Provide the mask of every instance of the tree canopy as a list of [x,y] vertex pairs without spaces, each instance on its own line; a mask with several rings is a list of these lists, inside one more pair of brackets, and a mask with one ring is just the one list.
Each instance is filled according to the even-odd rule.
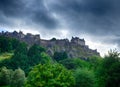
[[45,64],[41,65],[41,64],[35,66],[29,74],[27,80],[26,87],[73,87],[75,82],[74,78],[71,71],[67,70],[66,68],[59,64],[52,64],[48,63],[50,64]]

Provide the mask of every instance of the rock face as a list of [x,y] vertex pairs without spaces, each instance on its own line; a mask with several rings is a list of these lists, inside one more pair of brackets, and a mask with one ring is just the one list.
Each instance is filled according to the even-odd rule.
[[40,35],[32,35],[31,33],[27,33],[26,35],[21,32],[22,31],[18,32],[14,31],[15,32],[1,32],[0,35],[5,36],[6,36],[18,39],[21,41],[23,41],[27,43],[27,44],[31,46],[31,45],[36,44],[40,45],[46,48],[47,49],[47,53],[52,56],[53,56],[54,52],[59,52],[63,51],[67,52],[68,56],[71,58],[87,58],[87,57],[95,55],[100,56],[100,54],[96,51],[98,50],[94,50],[90,49],[86,44],[85,46],[85,41],[84,39],[80,39],[77,37],[72,37],[71,41],[70,41],[67,39],[56,39],[54,38],[50,40],[45,40],[40,38]]

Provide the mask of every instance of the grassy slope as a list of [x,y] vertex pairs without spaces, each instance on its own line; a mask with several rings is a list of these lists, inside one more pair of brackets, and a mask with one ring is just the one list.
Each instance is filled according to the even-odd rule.
[[3,53],[1,54],[0,55],[0,61],[3,61],[4,59],[8,59],[12,57],[14,54],[12,53]]

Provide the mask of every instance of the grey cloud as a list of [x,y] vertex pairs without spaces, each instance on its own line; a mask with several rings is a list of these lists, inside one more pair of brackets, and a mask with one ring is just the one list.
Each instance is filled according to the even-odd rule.
[[15,17],[22,16],[23,11],[24,9],[25,3],[24,3],[20,0],[0,0],[0,10],[5,16],[10,17]]
[[49,29],[53,29],[57,27],[59,23],[58,22],[53,16],[50,11],[46,8],[43,1],[41,0],[34,0],[30,6],[29,7],[31,8],[28,8],[33,10],[29,10],[30,12],[31,18],[36,24],[43,25],[47,28]]
[[[52,29],[53,29],[58,25],[57,21],[58,22],[45,7],[44,4],[43,0],[0,0],[0,15],[6,16],[4,18],[0,18],[1,22],[0,20],[0,24],[7,24],[5,25],[9,24],[9,21],[11,25],[16,26],[17,23],[16,19],[17,20],[23,21],[26,25],[27,24],[26,26],[32,26],[29,24],[33,24],[34,26],[34,24],[40,27],[41,26],[45,28]],[[14,23],[15,21],[16,23]]]
[[117,25],[115,24],[119,24],[120,18],[119,19],[120,11],[120,5],[119,7],[120,1],[118,0],[68,0],[58,0],[60,1],[53,0],[57,3],[48,3],[48,5],[52,8],[50,9],[58,15],[64,18],[62,19],[66,21],[67,21],[68,25],[67,23],[66,25],[73,29],[76,29],[73,31],[78,32],[86,32],[97,35],[105,35],[107,31],[107,34],[117,34],[119,30],[120,33],[119,27],[120,27],[120,26],[115,26]]
[[[120,14],[120,10],[119,12],[120,5],[119,7],[120,1],[118,0],[68,0],[44,0],[0,0],[0,14],[6,17],[2,18],[1,19],[0,24],[5,22],[6,20],[6,24],[10,22],[11,25],[13,21],[17,20],[17,19],[22,21],[25,22],[26,26],[30,26],[32,23],[37,25],[38,27],[42,26],[46,28],[47,29],[56,29],[60,27],[59,24],[61,21],[59,20],[64,20],[65,22],[65,24],[63,25],[67,26],[71,31],[76,33],[77,31],[78,35],[80,32],[86,32],[92,34],[101,35],[101,34],[105,35],[107,31],[107,34],[118,34],[119,29],[120,25],[119,26],[120,20],[119,16]],[[57,20],[52,14],[53,13],[57,14],[55,15],[57,16],[61,18],[62,19]],[[45,5],[47,2],[47,8]],[[6,19],[8,18],[9,20]],[[74,28],[74,32],[73,30]]]

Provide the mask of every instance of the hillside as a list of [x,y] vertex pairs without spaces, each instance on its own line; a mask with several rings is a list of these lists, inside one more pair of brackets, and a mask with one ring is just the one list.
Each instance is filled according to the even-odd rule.
[[40,38],[40,35],[36,34],[38,35],[34,35],[30,33],[27,33],[26,35],[22,32],[21,31],[19,32],[13,31],[15,32],[2,32],[1,31],[0,36],[5,36],[15,38],[21,41],[25,42],[30,46],[34,44],[37,44],[42,46],[46,48],[47,49],[47,53],[52,56],[54,56],[52,55],[56,52],[65,52],[67,53],[69,58],[87,58],[87,57],[95,55],[100,56],[99,52],[96,51],[98,50],[93,50],[89,48],[90,47],[85,44],[85,40],[83,39],[78,38],[80,37],[71,37],[73,38],[69,41],[68,39],[58,39],[54,38],[50,40],[45,40]]
[[[71,41],[66,40],[68,39],[61,40],[57,40],[54,38],[50,40],[47,40],[39,39],[40,41],[38,45],[37,44],[37,43],[33,45],[31,44],[25,44],[29,42],[25,43],[21,41],[25,39],[21,39],[9,38],[12,36],[0,36],[0,87],[120,87],[119,80],[120,82],[120,72],[119,74],[120,68],[120,53],[114,50],[109,51],[107,56],[106,54],[106,56],[102,58],[99,56],[90,56],[92,53],[88,55],[88,53],[92,50],[88,48],[83,48],[86,47],[84,39],[80,39],[76,37],[75,38],[73,37]],[[67,52],[69,53],[71,50],[75,54],[71,54],[77,56],[81,55],[86,57],[79,58],[70,58],[67,56]],[[51,50],[55,52],[53,57],[50,57],[47,53],[51,52],[48,50]],[[61,49],[65,49],[66,52],[61,52],[60,53]],[[46,54],[46,50],[44,47],[48,48]],[[76,52],[80,52],[80,54],[78,53]],[[87,58],[87,60],[86,59],[82,58]],[[60,51],[58,52],[55,51]]]

